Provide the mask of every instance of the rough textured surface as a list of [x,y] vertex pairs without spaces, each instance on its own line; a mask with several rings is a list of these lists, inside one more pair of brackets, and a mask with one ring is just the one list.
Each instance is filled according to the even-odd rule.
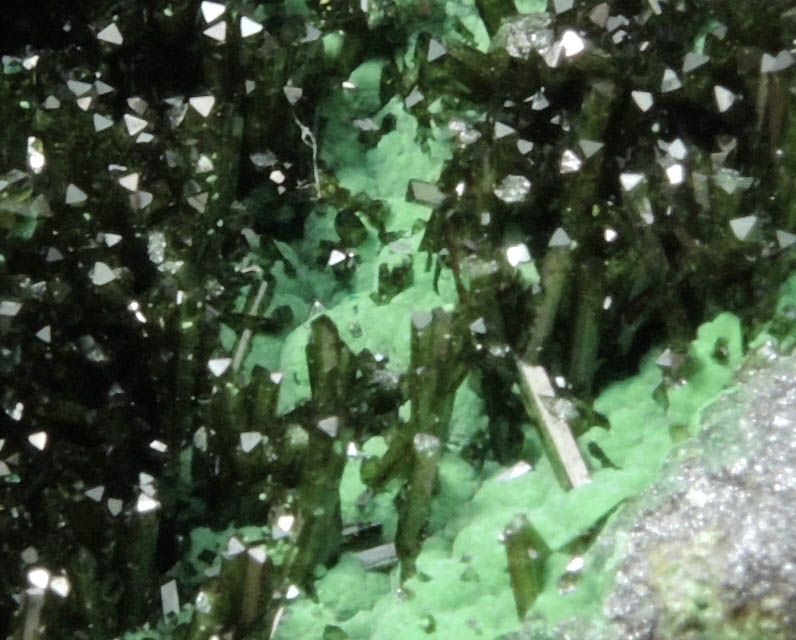
[[[263,640],[276,625],[280,639],[348,636],[349,640],[488,640],[519,628],[502,533],[522,513],[552,551],[538,572],[542,588],[529,611],[554,626],[569,617],[593,618],[614,576],[614,564],[600,576],[569,568],[620,504],[654,483],[674,439],[692,430],[692,415],[734,378],[747,340],[770,313],[778,284],[796,269],[796,67],[792,0],[765,3],[571,0],[267,0],[35,3],[48,17],[36,21],[28,3],[6,0],[0,22],[0,237],[0,637],[27,640]],[[561,489],[516,387],[518,354],[555,380],[593,481],[571,493]],[[394,580],[363,581],[339,555],[364,552],[381,560],[393,549],[403,572]],[[314,595],[345,593],[362,582],[385,590],[347,601],[315,602]],[[773,322],[771,336],[794,343],[796,313]],[[572,595],[559,596],[557,577],[580,575]],[[418,455],[417,439],[438,442],[439,458]],[[646,356],[652,348],[667,349],[663,365]],[[298,632],[299,608],[314,617]]]
[[790,638],[796,625],[796,541],[791,533],[796,525],[796,444],[792,435],[796,420],[796,355],[779,356],[767,345],[752,354],[738,376],[737,385],[704,414],[701,435],[676,450],[660,482],[639,497],[604,532],[592,551],[593,562],[617,566],[616,583],[604,606],[605,621],[598,622],[570,621],[559,626],[559,637],[599,639]]

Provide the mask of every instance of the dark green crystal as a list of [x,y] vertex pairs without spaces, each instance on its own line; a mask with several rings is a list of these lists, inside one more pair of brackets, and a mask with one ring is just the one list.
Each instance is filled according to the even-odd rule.
[[[547,457],[518,393],[517,357],[558,379],[557,404],[595,478],[632,476],[633,465],[605,443],[620,430],[592,402],[612,384],[637,370],[651,349],[665,347],[686,364],[668,367],[653,394],[655,406],[682,412],[648,438],[694,435],[674,390],[736,366],[736,339],[722,334],[698,355],[689,346],[698,327],[729,310],[742,320],[747,342],[780,306],[765,329],[785,346],[793,346],[794,309],[777,301],[778,286],[793,272],[796,219],[795,13],[788,2],[584,3],[481,0],[462,2],[384,0],[173,2],[151,7],[105,0],[80,6],[46,0],[36,10],[10,3],[0,31],[0,638],[208,640],[212,637],[265,638],[296,622],[300,608],[329,597],[317,588],[352,554],[373,553],[365,581],[398,563],[395,586],[420,612],[406,630],[444,638],[486,633],[487,623],[471,611],[455,630],[449,611],[417,605],[412,595],[445,574],[435,554],[449,551],[499,467],[523,462],[542,483]],[[536,517],[517,515],[504,529],[507,577],[520,619],[530,614],[560,554],[584,545],[629,491],[617,481],[615,503],[594,497],[593,518],[563,543]],[[313,638],[360,638],[352,617],[318,618]],[[159,589],[175,580],[179,613],[163,613]],[[460,585],[479,585],[484,568],[468,561]],[[560,494],[550,487],[563,509],[581,488]],[[371,532],[360,539],[342,534],[352,526]]]

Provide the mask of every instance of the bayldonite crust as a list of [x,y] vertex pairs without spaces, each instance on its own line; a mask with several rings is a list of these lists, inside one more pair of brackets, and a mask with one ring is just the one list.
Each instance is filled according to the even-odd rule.
[[[778,2],[623,3],[519,0],[211,1],[63,3],[41,0],[37,19],[23,3],[5,2],[0,25],[0,250],[0,638],[208,640],[213,637],[374,637],[373,631],[478,638],[517,631],[521,615],[540,616],[559,587],[542,579],[559,571],[576,600],[591,568],[582,560],[609,513],[650,483],[669,446],[689,432],[691,412],[726,383],[794,265],[796,218],[793,10]],[[569,434],[575,467],[588,466],[571,492],[558,480],[537,421]],[[518,358],[550,379],[534,419],[523,404]],[[635,395],[611,416],[599,397],[642,364]],[[782,307],[769,329],[774,338],[792,345],[793,313]],[[671,592],[682,575],[658,556],[648,563]],[[368,584],[366,598],[343,603],[338,571],[346,584]],[[712,595],[697,594],[711,615],[722,609]],[[722,542],[710,533],[698,537],[700,551]],[[468,593],[468,605],[434,598]],[[622,417],[640,408],[646,412],[630,426]],[[302,628],[301,612],[310,612],[316,627]],[[685,620],[700,619],[679,599]]]

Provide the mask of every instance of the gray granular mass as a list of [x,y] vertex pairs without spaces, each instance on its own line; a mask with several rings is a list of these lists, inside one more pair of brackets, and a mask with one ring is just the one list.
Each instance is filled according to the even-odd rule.
[[559,627],[560,637],[589,639],[708,640],[750,639],[761,640],[796,638],[796,469],[796,357],[778,355],[768,346],[751,355],[737,377],[737,386],[704,413],[699,437],[676,450],[659,483],[642,495],[604,531],[593,550],[592,562],[608,571],[615,567],[616,581],[604,604],[605,621],[569,622]]
[[552,20],[549,14],[541,12],[523,16],[515,20],[507,21],[500,30],[495,40],[495,46],[503,47],[512,57],[528,59],[532,50],[544,56],[552,45],[555,39],[555,33],[550,27]]

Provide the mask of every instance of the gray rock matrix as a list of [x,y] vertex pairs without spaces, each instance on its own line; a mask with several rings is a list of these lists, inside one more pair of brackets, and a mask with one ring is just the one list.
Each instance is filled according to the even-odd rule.
[[779,354],[768,343],[751,354],[738,374],[735,385],[702,414],[702,427],[697,437],[675,450],[664,470],[660,481],[631,503],[602,533],[589,555],[595,569],[616,573],[615,583],[604,601],[604,620],[573,620],[559,625],[557,638],[592,640],[614,639],[631,640],[767,640],[796,638],[796,391],[796,356]]

